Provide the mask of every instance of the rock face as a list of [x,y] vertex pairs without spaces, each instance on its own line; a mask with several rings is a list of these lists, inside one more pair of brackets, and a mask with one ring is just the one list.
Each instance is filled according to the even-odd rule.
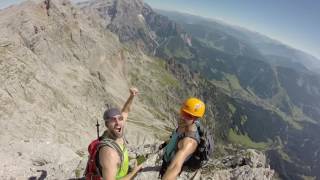
[[[98,119],[102,125],[101,118],[106,103],[122,106],[129,94],[128,90],[132,82],[137,82],[139,88],[158,93],[158,97],[143,95],[135,100],[128,122],[126,133],[131,151],[131,157],[148,154],[155,151],[157,146],[169,133],[168,128],[173,128],[165,119],[164,111],[173,111],[171,105],[167,106],[159,97],[163,97],[160,93],[165,91],[169,83],[173,86],[179,86],[166,68],[140,50],[146,47],[130,46],[121,42],[137,39],[149,44],[152,50],[157,46],[158,40],[162,35],[157,34],[156,28],[172,26],[172,33],[181,32],[176,24],[166,23],[165,18],[152,14],[152,10],[140,1],[93,1],[88,10],[82,6],[82,11],[66,0],[47,0],[38,2],[30,1],[0,11],[0,156],[1,160],[0,171],[0,179],[45,179],[64,179],[81,177],[85,166],[87,153],[86,148],[90,141],[96,137],[95,123]],[[251,177],[264,177],[268,178],[272,176],[271,170],[265,167],[265,161],[261,162],[259,168],[256,161],[249,163],[244,166],[215,171],[216,174],[201,174],[201,177],[238,177],[246,177],[245,172],[249,173]],[[156,176],[156,172],[150,171],[151,175],[147,172],[141,173],[136,179],[149,179]],[[146,165],[155,166],[159,155],[151,156]],[[144,28],[151,28],[155,34],[145,34]],[[181,174],[181,178],[189,179],[189,173]],[[146,26],[143,21],[154,22],[152,26]],[[142,14],[138,16],[130,16],[132,12]],[[180,36],[185,40],[191,42],[186,36]],[[161,111],[157,110],[158,105],[162,107]],[[269,176],[260,175],[269,172]],[[93,11],[96,7],[100,13]],[[157,22],[163,22],[158,27]],[[156,106],[149,106],[152,102]],[[157,103],[153,100],[158,98]],[[140,76],[141,71],[144,76]],[[104,128],[103,124],[100,130]]]
[[[90,141],[96,137],[95,122],[101,119],[106,103],[122,106],[128,95],[127,64],[142,54],[124,52],[124,48],[113,33],[104,29],[100,23],[99,19],[89,20],[81,14],[79,10],[68,2],[51,0],[49,9],[44,1],[37,3],[31,1],[0,11],[0,116],[0,156],[2,161],[0,169],[0,179],[19,179],[41,175],[37,170],[45,170],[49,179],[62,179],[74,177],[77,166]],[[154,141],[153,134],[146,131],[141,131],[140,127],[130,122],[135,120],[135,117],[143,117],[142,122],[155,121],[156,119],[151,113],[145,110],[144,104],[137,99],[131,115],[127,132],[130,141],[136,144]],[[161,127],[159,121],[156,126]]]
[[85,13],[98,13],[100,17],[104,19],[104,24],[105,28],[118,35],[121,42],[128,42],[133,41],[137,42],[139,46],[147,52],[151,52],[156,53],[156,49],[160,47],[166,43],[168,37],[173,36],[179,36],[182,41],[185,42],[191,46],[191,38],[182,30],[181,26],[165,17],[154,12],[151,7],[146,4],[141,0],[96,0],[80,3],[79,5]]
[[140,29],[146,28],[144,21],[144,18],[141,13],[143,6],[143,2],[136,0],[131,1],[127,0],[120,1],[112,0],[105,1],[101,0],[96,1],[91,1],[80,4],[83,8],[83,9],[88,11],[93,10],[97,11],[101,17],[104,17],[106,28],[110,29],[113,32],[119,34],[119,39],[122,41],[135,40],[141,38],[138,33]]
[[104,19],[104,23],[105,28],[115,33],[119,36],[119,40],[122,42],[141,40],[146,44],[146,47],[151,49],[155,47],[154,37],[151,33],[149,34],[148,28],[146,25],[144,17],[142,13],[144,3],[139,0],[125,0],[121,1],[113,0],[98,0],[94,1],[90,1],[86,2],[80,4],[80,6],[84,12],[88,13],[89,12],[98,13],[99,16]]
[[[178,179],[185,180],[193,179],[196,180],[204,179],[207,180],[211,179],[214,180],[230,180],[234,179],[245,180],[272,180],[274,173],[267,164],[265,155],[252,149],[247,150],[243,150],[239,152],[234,155],[227,156],[219,159],[210,160],[207,165],[200,169],[196,171],[191,171],[185,167]],[[137,175],[135,179],[141,180],[154,179],[158,179],[158,172],[161,166],[161,156],[162,152],[157,152],[154,147],[158,146],[156,144],[145,147],[147,148],[133,149],[135,153],[147,154],[147,160],[144,164],[142,172]],[[153,153],[155,151],[158,153]]]

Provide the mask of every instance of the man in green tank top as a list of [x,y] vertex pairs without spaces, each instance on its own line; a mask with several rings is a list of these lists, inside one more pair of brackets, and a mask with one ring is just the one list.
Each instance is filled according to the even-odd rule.
[[117,108],[110,108],[105,111],[103,117],[107,129],[104,133],[101,140],[103,142],[107,142],[111,141],[111,143],[104,143],[107,144],[99,149],[98,159],[98,163],[100,166],[102,176],[104,180],[114,180],[116,179],[127,180],[131,179],[138,173],[142,166],[136,164],[132,171],[133,172],[128,173],[129,163],[128,152],[126,146],[125,141],[123,137],[125,125],[132,102],[134,98],[138,93],[138,88],[130,88],[130,95],[128,99],[123,107],[121,111]]

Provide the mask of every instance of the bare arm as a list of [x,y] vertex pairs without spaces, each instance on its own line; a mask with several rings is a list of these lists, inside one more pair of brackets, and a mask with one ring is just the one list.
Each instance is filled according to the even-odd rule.
[[118,167],[118,165],[120,162],[120,158],[118,154],[115,150],[110,147],[106,146],[101,149],[99,153],[99,157],[100,163],[102,167],[102,172],[103,180],[115,180],[116,178],[117,171]]
[[123,115],[125,122],[128,116],[129,111],[130,113],[131,105],[132,103],[134,98],[138,93],[138,89],[133,87],[129,89],[130,93],[130,95],[123,107],[122,110],[122,117]]
[[184,162],[186,158],[190,155],[195,151],[197,147],[197,142],[193,139],[188,137],[184,137],[182,141],[182,147],[180,148],[171,162],[168,168],[163,177],[163,180],[176,180],[176,179],[182,168]]

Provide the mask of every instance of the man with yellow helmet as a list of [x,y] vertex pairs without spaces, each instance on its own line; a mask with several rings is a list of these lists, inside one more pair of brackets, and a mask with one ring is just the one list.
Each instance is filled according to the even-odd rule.
[[202,118],[205,112],[205,104],[201,100],[192,97],[186,100],[183,104],[180,111],[180,117],[178,121],[178,127],[174,133],[172,134],[170,139],[165,148],[162,167],[160,171],[160,174],[164,180],[171,180],[176,179],[180,172],[183,166],[184,162],[186,162],[196,150],[200,141],[199,131],[198,133],[197,128],[195,123],[198,118]]

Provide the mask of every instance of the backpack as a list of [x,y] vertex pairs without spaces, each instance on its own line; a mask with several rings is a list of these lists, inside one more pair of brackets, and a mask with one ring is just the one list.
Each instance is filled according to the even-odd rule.
[[183,165],[191,169],[198,169],[202,167],[207,164],[207,163],[211,156],[212,157],[214,150],[214,141],[213,136],[209,129],[204,126],[198,121],[196,123],[198,134],[199,132],[200,138],[200,142],[196,150],[192,155],[189,160],[187,160]]
[[102,173],[101,166],[99,162],[99,151],[102,147],[107,146],[108,146],[115,149],[118,153],[120,157],[120,163],[122,164],[123,159],[123,155],[121,149],[117,143],[113,140],[112,139],[99,137],[99,138],[94,140],[88,145],[88,149],[89,155],[86,168],[84,174],[84,175],[86,178],[86,180],[102,180]]
[[[209,129],[204,126],[199,122],[201,121],[196,121],[195,123],[200,137],[200,141],[196,150],[195,151],[187,161],[185,161],[183,166],[188,168],[192,170],[194,170],[198,169],[202,167],[208,162],[209,158],[213,155],[214,147],[214,141],[213,136]],[[166,162],[163,157],[162,165],[159,174],[161,178],[164,174],[170,162]],[[186,136],[182,136],[180,139],[184,138]]]

